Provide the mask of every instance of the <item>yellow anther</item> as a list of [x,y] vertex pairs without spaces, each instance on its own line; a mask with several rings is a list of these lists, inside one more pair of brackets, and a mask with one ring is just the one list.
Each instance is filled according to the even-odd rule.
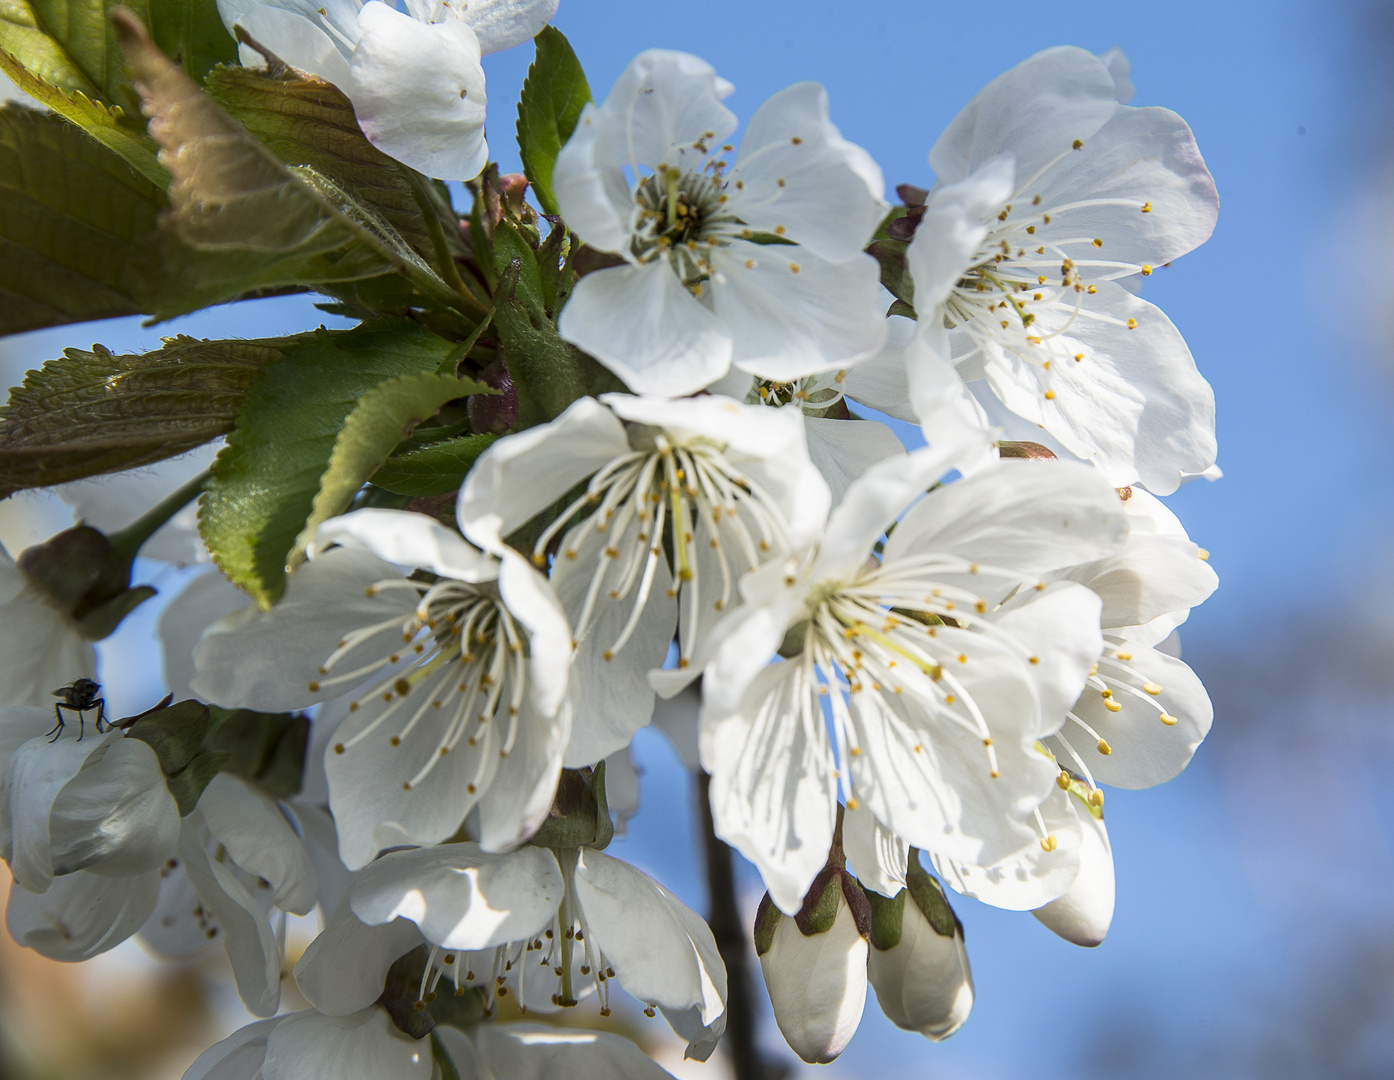
[[1159,716],[1160,721],[1167,726],[1175,726],[1178,722],[1178,718],[1163,711]]
[[1118,651],[1115,655],[1118,660],[1123,661],[1131,661],[1133,658],[1133,654],[1129,652]]
[[1115,713],[1121,711],[1123,705],[1113,700],[1107,698],[1104,702],[1105,707],[1111,712]]
[[1081,362],[1084,358],[1084,353],[1074,354],[1074,358],[1076,362]]
[[1149,200],[1143,204],[1141,208],[1141,212],[1146,213],[1152,212],[1152,206]]
[[1096,238],[1092,240],[1092,245],[1097,248],[1101,248],[1103,246],[1103,242],[1101,238]]
[[1079,139],[1075,139],[1072,145],[1073,149],[1077,150],[1081,149],[1083,145],[1083,141]]
[[1029,663],[1033,665],[1038,665],[1041,659],[1037,656],[1033,655],[1029,657]]
[[320,683],[316,681],[310,681],[307,685],[307,689],[311,692],[318,692],[320,689]]
[[1058,775],[1056,781],[1058,787],[1062,790],[1068,791],[1071,787],[1072,781],[1068,773],[1062,770]]
[[1138,324],[1135,318],[1129,318],[1127,321],[1127,328],[1131,330],[1136,328]]
[[1163,686],[1149,681],[1144,683],[1142,689],[1148,694],[1154,696],[1160,695],[1163,691]]
[[1100,739],[1097,744],[1098,752],[1106,756],[1111,754],[1111,748],[1105,739]]
[[801,272],[801,268],[799,264],[794,262],[789,262],[789,268],[792,273],[797,274]]
[[1046,854],[1052,852],[1057,849],[1058,843],[1057,838],[1053,834],[1043,838],[1040,842],[1041,847]]
[[1151,276],[1154,268],[1148,264],[1143,264],[1140,271],[1143,276]]
[[1209,561],[1210,553],[1207,549],[1201,548],[1197,549],[1198,558],[1203,561]]
[[1048,400],[1054,400],[1056,396],[1055,392],[1049,389],[1045,391],[1044,397]]
[[847,809],[855,811],[859,806],[858,800],[854,798],[849,798],[847,802]]

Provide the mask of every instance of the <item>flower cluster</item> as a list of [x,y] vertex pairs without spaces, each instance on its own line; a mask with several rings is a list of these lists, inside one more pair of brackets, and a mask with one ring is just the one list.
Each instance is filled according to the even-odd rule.
[[[133,935],[171,956],[222,943],[254,1023],[203,1054],[188,1079],[667,1075],[628,1040],[545,1022],[592,999],[596,1026],[629,994],[706,1061],[727,1030],[729,942],[649,875],[608,853],[634,733],[655,722],[706,777],[713,834],[756,866],[767,888],[751,936],[781,1032],[804,1061],[831,1062],[857,1030],[869,985],[891,1022],[939,1041],[968,1020],[974,988],[953,894],[1023,912],[1080,946],[1103,942],[1116,898],[1103,788],[1159,785],[1184,769],[1212,722],[1207,693],[1176,652],[1174,630],[1217,585],[1205,555],[1158,497],[1215,468],[1213,400],[1178,330],[1141,294],[1150,275],[1206,240],[1216,220],[1216,192],[1188,127],[1174,112],[1130,106],[1127,60],[1062,46],[1031,57],[977,94],[929,151],[933,187],[900,186],[893,205],[872,155],[841,136],[820,85],[793,85],[753,112],[737,144],[730,84],[694,55],[645,51],[597,104],[546,0],[407,0],[405,12],[378,0],[218,0],[246,67],[208,74],[206,96],[123,14],[115,18],[171,189],[166,231],[202,290],[185,308],[282,283],[318,288],[362,327],[259,342],[167,342],[161,356],[197,391],[203,346],[263,372],[242,395],[216,463],[131,525],[80,524],[0,565],[8,649],[0,677],[0,851],[15,877],[6,921],[16,939],[54,959],[83,960]],[[130,585],[136,551],[197,494],[200,520],[184,545],[216,563],[164,610],[166,700],[137,716],[108,717],[91,648],[154,590]],[[483,138],[484,55],[536,36],[537,58],[518,115],[525,176],[499,177]],[[240,246],[213,231],[270,190],[287,215]],[[12,397],[0,436],[19,445],[50,416],[27,384]],[[67,470],[65,482],[186,450],[171,434],[134,456]],[[286,916],[319,911],[321,931],[297,961],[286,955]],[[156,407],[114,376],[103,416]],[[305,126],[300,137],[258,129],[250,99]],[[312,1007],[277,1016],[284,964]],[[455,212],[437,180],[468,180],[472,207]],[[224,296],[216,286],[259,258],[255,272]],[[72,365],[147,360],[69,352]],[[310,129],[337,107],[333,140]],[[3,476],[7,491],[49,483]]]

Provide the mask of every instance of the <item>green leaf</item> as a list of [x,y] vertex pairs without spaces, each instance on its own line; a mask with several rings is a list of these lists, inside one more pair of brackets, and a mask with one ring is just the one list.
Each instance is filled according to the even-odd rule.
[[475,434],[420,448],[388,458],[372,476],[372,483],[393,493],[415,497],[445,494],[458,489],[475,461],[499,436],[489,434]]
[[[209,76],[205,88],[230,116],[245,127],[285,164],[309,166],[377,212],[418,254],[430,259],[434,251],[423,210],[413,193],[406,168],[373,146],[360,130],[350,101],[335,86],[311,75],[288,69],[277,74],[241,67],[216,68]],[[447,199],[434,185],[422,184],[417,188],[426,194],[430,210],[454,254],[465,253],[457,221]]]
[[168,339],[162,349],[142,355],[117,355],[97,345],[90,352],[72,349],[27,375],[22,386],[13,389],[0,412],[0,498],[26,488],[41,487],[153,463],[175,456],[232,431],[245,395],[263,368],[309,335],[288,338],[239,341],[209,341],[183,337]]
[[871,889],[861,886],[869,903],[871,912],[871,924],[870,943],[879,950],[884,951],[893,948],[899,944],[902,938],[904,911],[907,894],[906,889],[901,889],[894,898],[889,898]]
[[553,27],[547,26],[535,37],[536,54],[527,76],[518,107],[517,133],[524,170],[544,211],[553,214],[558,212],[551,184],[556,158],[573,132],[583,107],[593,98],[580,63],[565,36]]
[[227,758],[226,752],[214,751],[196,757],[181,771],[166,778],[166,784],[177,805],[181,816],[188,816],[196,808],[200,797],[210,782],[222,769]]
[[909,245],[905,242],[887,239],[875,241],[868,246],[867,251],[876,259],[880,266],[882,285],[899,300],[912,305],[914,297],[913,282],[908,272],[906,254]]
[[274,798],[287,799],[301,790],[311,722],[302,714],[269,714],[246,710],[227,710],[212,708],[213,729],[207,740],[208,747],[227,755],[223,770],[255,784]]
[[27,70],[13,55],[0,48],[0,70],[10,77],[20,89],[118,155],[160,189],[163,202],[163,189],[168,185],[169,175],[157,158],[157,147],[152,139],[125,121],[124,111],[119,107],[111,107],[91,99],[81,88],[64,89]]
[[942,885],[922,867],[917,850],[912,848],[909,856],[907,878],[908,891],[912,900],[938,935],[944,937],[953,937],[961,929],[956,916],[948,902]]
[[298,563],[320,524],[343,512],[359,489],[387,459],[393,449],[421,423],[449,401],[473,394],[495,392],[487,385],[454,376],[428,372],[387,379],[360,398],[340,430],[308,518],[292,550],[292,565]]
[[[118,43],[118,35],[109,18],[117,0],[0,0],[0,47],[12,53],[27,69],[54,86],[114,105],[132,107],[136,101]],[[236,44],[221,22],[215,0],[120,0],[120,5],[148,28],[155,44],[197,80],[216,64],[237,62]],[[133,116],[136,131],[143,125]]]
[[310,166],[286,166],[206,95],[152,43],[138,23],[119,10],[113,17],[164,164],[171,170],[169,231],[180,243],[167,245],[165,271],[185,284],[186,292],[177,298],[162,297],[155,314],[166,318],[241,295],[252,288],[351,280],[375,276],[393,267],[450,304],[456,296],[383,218]]
[[342,332],[317,331],[271,364],[243,402],[235,430],[213,465],[213,475],[200,501],[200,531],[214,559],[232,582],[249,593],[265,608],[283,591],[286,559],[311,512],[342,427],[364,394],[390,378],[436,371],[457,346],[408,320],[383,319]]
[[165,775],[171,776],[185,769],[197,756],[209,729],[209,707],[195,700],[183,700],[171,705],[156,708],[141,715],[128,729],[127,737],[139,739],[151,746]]
[[141,267],[146,259],[142,243],[155,232],[158,215],[167,204],[163,191],[76,128],[57,117],[20,106],[0,107],[0,335],[73,322],[133,314],[142,311]]

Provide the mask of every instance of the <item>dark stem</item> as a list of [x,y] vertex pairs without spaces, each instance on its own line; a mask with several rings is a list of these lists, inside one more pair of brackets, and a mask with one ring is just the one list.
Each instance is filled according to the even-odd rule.
[[727,1024],[723,1044],[730,1058],[735,1080],[770,1080],[778,1071],[767,1068],[758,1051],[756,1006],[751,968],[752,955],[750,945],[751,932],[742,921],[736,899],[732,850],[715,835],[709,795],[710,776],[699,769],[697,791],[704,846],[709,896],[709,925],[727,971]]

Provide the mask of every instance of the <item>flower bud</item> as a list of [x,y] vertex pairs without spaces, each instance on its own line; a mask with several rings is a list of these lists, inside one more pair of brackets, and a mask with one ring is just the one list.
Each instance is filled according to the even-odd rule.
[[1115,885],[1113,859],[1100,808],[1096,813],[1092,805],[1090,814],[1080,814],[1082,821],[1082,839],[1079,851],[1079,872],[1069,890],[1057,899],[1033,912],[1037,919],[1062,938],[1083,947],[1094,947],[1102,943],[1110,927],[1115,901]]
[[798,916],[790,917],[777,910],[767,893],[757,916],[756,946],[776,1021],[789,1046],[806,1062],[825,1065],[838,1057],[857,1029],[865,1003],[870,912],[864,895],[849,874],[829,867],[815,881]]
[[942,887],[919,866],[917,857],[910,860],[909,887],[890,900],[869,892],[873,913],[872,947],[868,963],[869,977],[884,1014],[901,1029],[917,1031],[936,1042],[950,1037],[966,1022],[974,1001],[974,989],[961,926],[945,898]]

